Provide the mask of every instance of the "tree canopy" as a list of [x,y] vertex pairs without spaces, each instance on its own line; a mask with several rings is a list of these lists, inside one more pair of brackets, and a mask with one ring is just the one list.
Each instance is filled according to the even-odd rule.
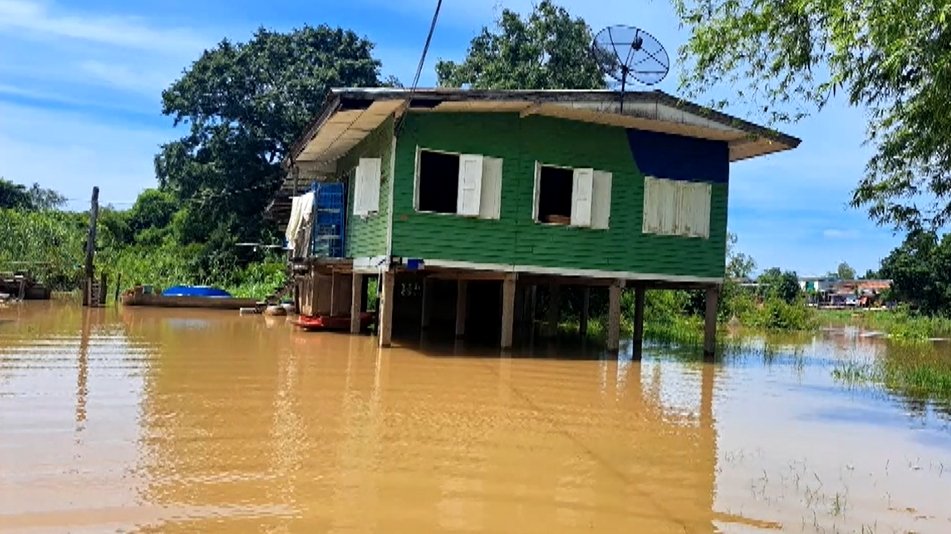
[[845,0],[786,2],[767,0],[674,0],[678,14],[690,35],[680,54],[685,70],[683,84],[693,96],[719,85],[729,87],[735,98],[756,106],[772,121],[793,121],[825,106],[837,93],[844,93],[851,105],[867,109],[869,118],[867,139],[876,149],[851,199],[853,207],[866,207],[877,222],[901,228],[936,227],[951,220],[951,114],[943,112],[951,98],[951,1],[927,0],[912,3],[904,0]]
[[21,184],[17,184],[0,177],[0,209],[4,208],[24,210],[48,210],[56,208],[64,204],[66,199],[59,193],[53,190],[40,187],[36,182],[29,188]]
[[599,89],[605,87],[604,80],[589,49],[593,34],[583,19],[571,17],[565,9],[555,5],[549,0],[544,0],[535,6],[531,14],[525,19],[512,10],[504,9],[493,30],[486,26],[471,42],[465,59],[462,63],[440,60],[436,66],[439,85],[453,87],[469,86],[482,89]]
[[[284,175],[280,164],[291,146],[317,114],[331,86],[379,86],[380,62],[372,57],[373,43],[347,30],[320,25],[281,33],[259,29],[248,43],[236,43],[226,40],[204,53],[163,94],[163,113],[174,118],[175,125],[187,126],[188,132],[180,139],[162,146],[154,161],[161,189],[174,193],[181,210],[171,219],[178,229],[174,234],[186,244],[194,241],[207,244],[207,252],[234,252],[233,243],[239,240],[258,240],[268,227],[263,224],[263,211]],[[155,224],[155,217],[167,219],[166,201],[152,195],[145,204],[136,203],[141,216],[151,212],[140,224]]]
[[733,233],[727,233],[725,274],[729,279],[745,279],[751,276],[756,267],[756,262],[750,255],[737,251],[738,237]]
[[765,271],[758,277],[757,281],[760,285],[760,295],[766,298],[777,298],[789,303],[796,301],[799,297],[801,293],[797,274],[792,271],[782,271],[776,266]]
[[856,278],[856,274],[855,269],[851,267],[848,263],[843,262],[838,265],[836,273],[838,279],[843,280],[853,280]]
[[951,234],[939,239],[936,233],[929,231],[916,231],[910,233],[899,247],[882,260],[878,275],[892,280],[891,295],[898,300],[910,303],[925,313],[951,313]]

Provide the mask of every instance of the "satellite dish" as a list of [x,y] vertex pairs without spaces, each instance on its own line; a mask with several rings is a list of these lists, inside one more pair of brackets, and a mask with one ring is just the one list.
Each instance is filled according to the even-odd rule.
[[628,77],[646,85],[653,85],[663,80],[669,71],[669,57],[665,49],[657,39],[644,30],[629,26],[618,25],[605,28],[596,35],[592,44],[592,53],[604,76],[609,78],[620,84],[621,98],[621,108],[623,112],[623,99]]

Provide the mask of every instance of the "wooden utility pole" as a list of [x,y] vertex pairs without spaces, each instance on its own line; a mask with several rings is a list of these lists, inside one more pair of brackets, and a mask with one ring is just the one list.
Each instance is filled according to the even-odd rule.
[[98,304],[91,301],[91,290],[94,283],[94,260],[96,244],[96,231],[99,207],[98,205],[99,187],[93,187],[91,202],[90,219],[90,224],[87,237],[85,261],[83,296],[83,306],[95,306]]

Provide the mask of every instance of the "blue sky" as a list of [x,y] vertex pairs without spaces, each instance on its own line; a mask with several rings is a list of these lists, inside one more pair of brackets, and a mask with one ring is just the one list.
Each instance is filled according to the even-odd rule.
[[[265,4],[250,0],[163,0],[115,1],[0,0],[0,161],[0,176],[22,183],[37,182],[65,193],[72,208],[83,209],[93,185],[100,185],[102,201],[127,208],[142,188],[155,186],[152,159],[160,144],[177,136],[170,119],[160,114],[160,93],[205,49],[224,37],[245,41],[259,25],[282,31],[307,23],[349,27],[377,44],[375,53],[383,62],[383,75],[393,74],[407,84],[412,78],[436,0],[351,0],[347,2],[272,0]],[[728,226],[740,237],[739,248],[755,257],[759,267],[781,266],[806,274],[822,274],[846,260],[860,272],[872,267],[901,240],[888,229],[876,227],[863,212],[847,208],[851,190],[860,177],[870,150],[864,146],[864,112],[835,103],[813,117],[781,129],[804,140],[797,150],[732,165]],[[446,0],[420,85],[433,85],[436,59],[463,59],[468,41],[504,7],[526,12],[533,3],[529,0]],[[633,24],[649,30],[666,45],[672,56],[685,38],[668,1],[590,0],[563,0],[559,2],[596,29],[612,24]],[[674,95],[678,93],[676,70],[657,87]],[[729,88],[716,89],[726,95]]]

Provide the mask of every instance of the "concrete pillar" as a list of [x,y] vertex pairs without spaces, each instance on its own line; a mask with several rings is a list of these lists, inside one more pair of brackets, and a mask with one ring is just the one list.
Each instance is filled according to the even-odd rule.
[[379,344],[380,347],[388,347],[391,345],[393,308],[395,301],[394,287],[395,283],[395,273],[392,271],[385,271],[380,274],[381,286],[379,306],[378,326]]
[[587,337],[589,318],[590,296],[590,287],[585,286],[583,290],[583,299],[579,322],[579,333],[582,338]]
[[553,283],[549,285],[549,307],[547,312],[546,329],[546,336],[553,337],[557,335],[558,325],[560,321],[561,303],[561,296],[560,285]]
[[501,349],[509,349],[513,346],[515,299],[516,279],[514,274],[507,274],[502,284],[502,313],[501,336]]
[[425,277],[422,281],[421,312],[421,329],[428,329],[431,323],[432,303],[432,282],[429,277]]
[[359,334],[361,330],[360,315],[362,311],[363,291],[364,286],[363,281],[364,275],[354,272],[352,275],[350,317],[351,317],[350,328],[351,334]]
[[456,313],[455,332],[455,336],[459,338],[463,337],[465,334],[467,315],[467,280],[457,280],[457,287]]
[[703,346],[704,356],[704,360],[713,360],[715,355],[718,303],[719,287],[712,287],[706,289],[706,300],[704,338]]
[[644,322],[644,309],[646,294],[646,287],[639,285],[635,289],[633,336],[633,342],[632,359],[639,361],[642,357]]
[[622,284],[620,280],[616,280],[609,287],[609,296],[608,319],[607,337],[606,348],[611,353],[617,353],[619,349],[620,322],[621,310],[620,301]]

